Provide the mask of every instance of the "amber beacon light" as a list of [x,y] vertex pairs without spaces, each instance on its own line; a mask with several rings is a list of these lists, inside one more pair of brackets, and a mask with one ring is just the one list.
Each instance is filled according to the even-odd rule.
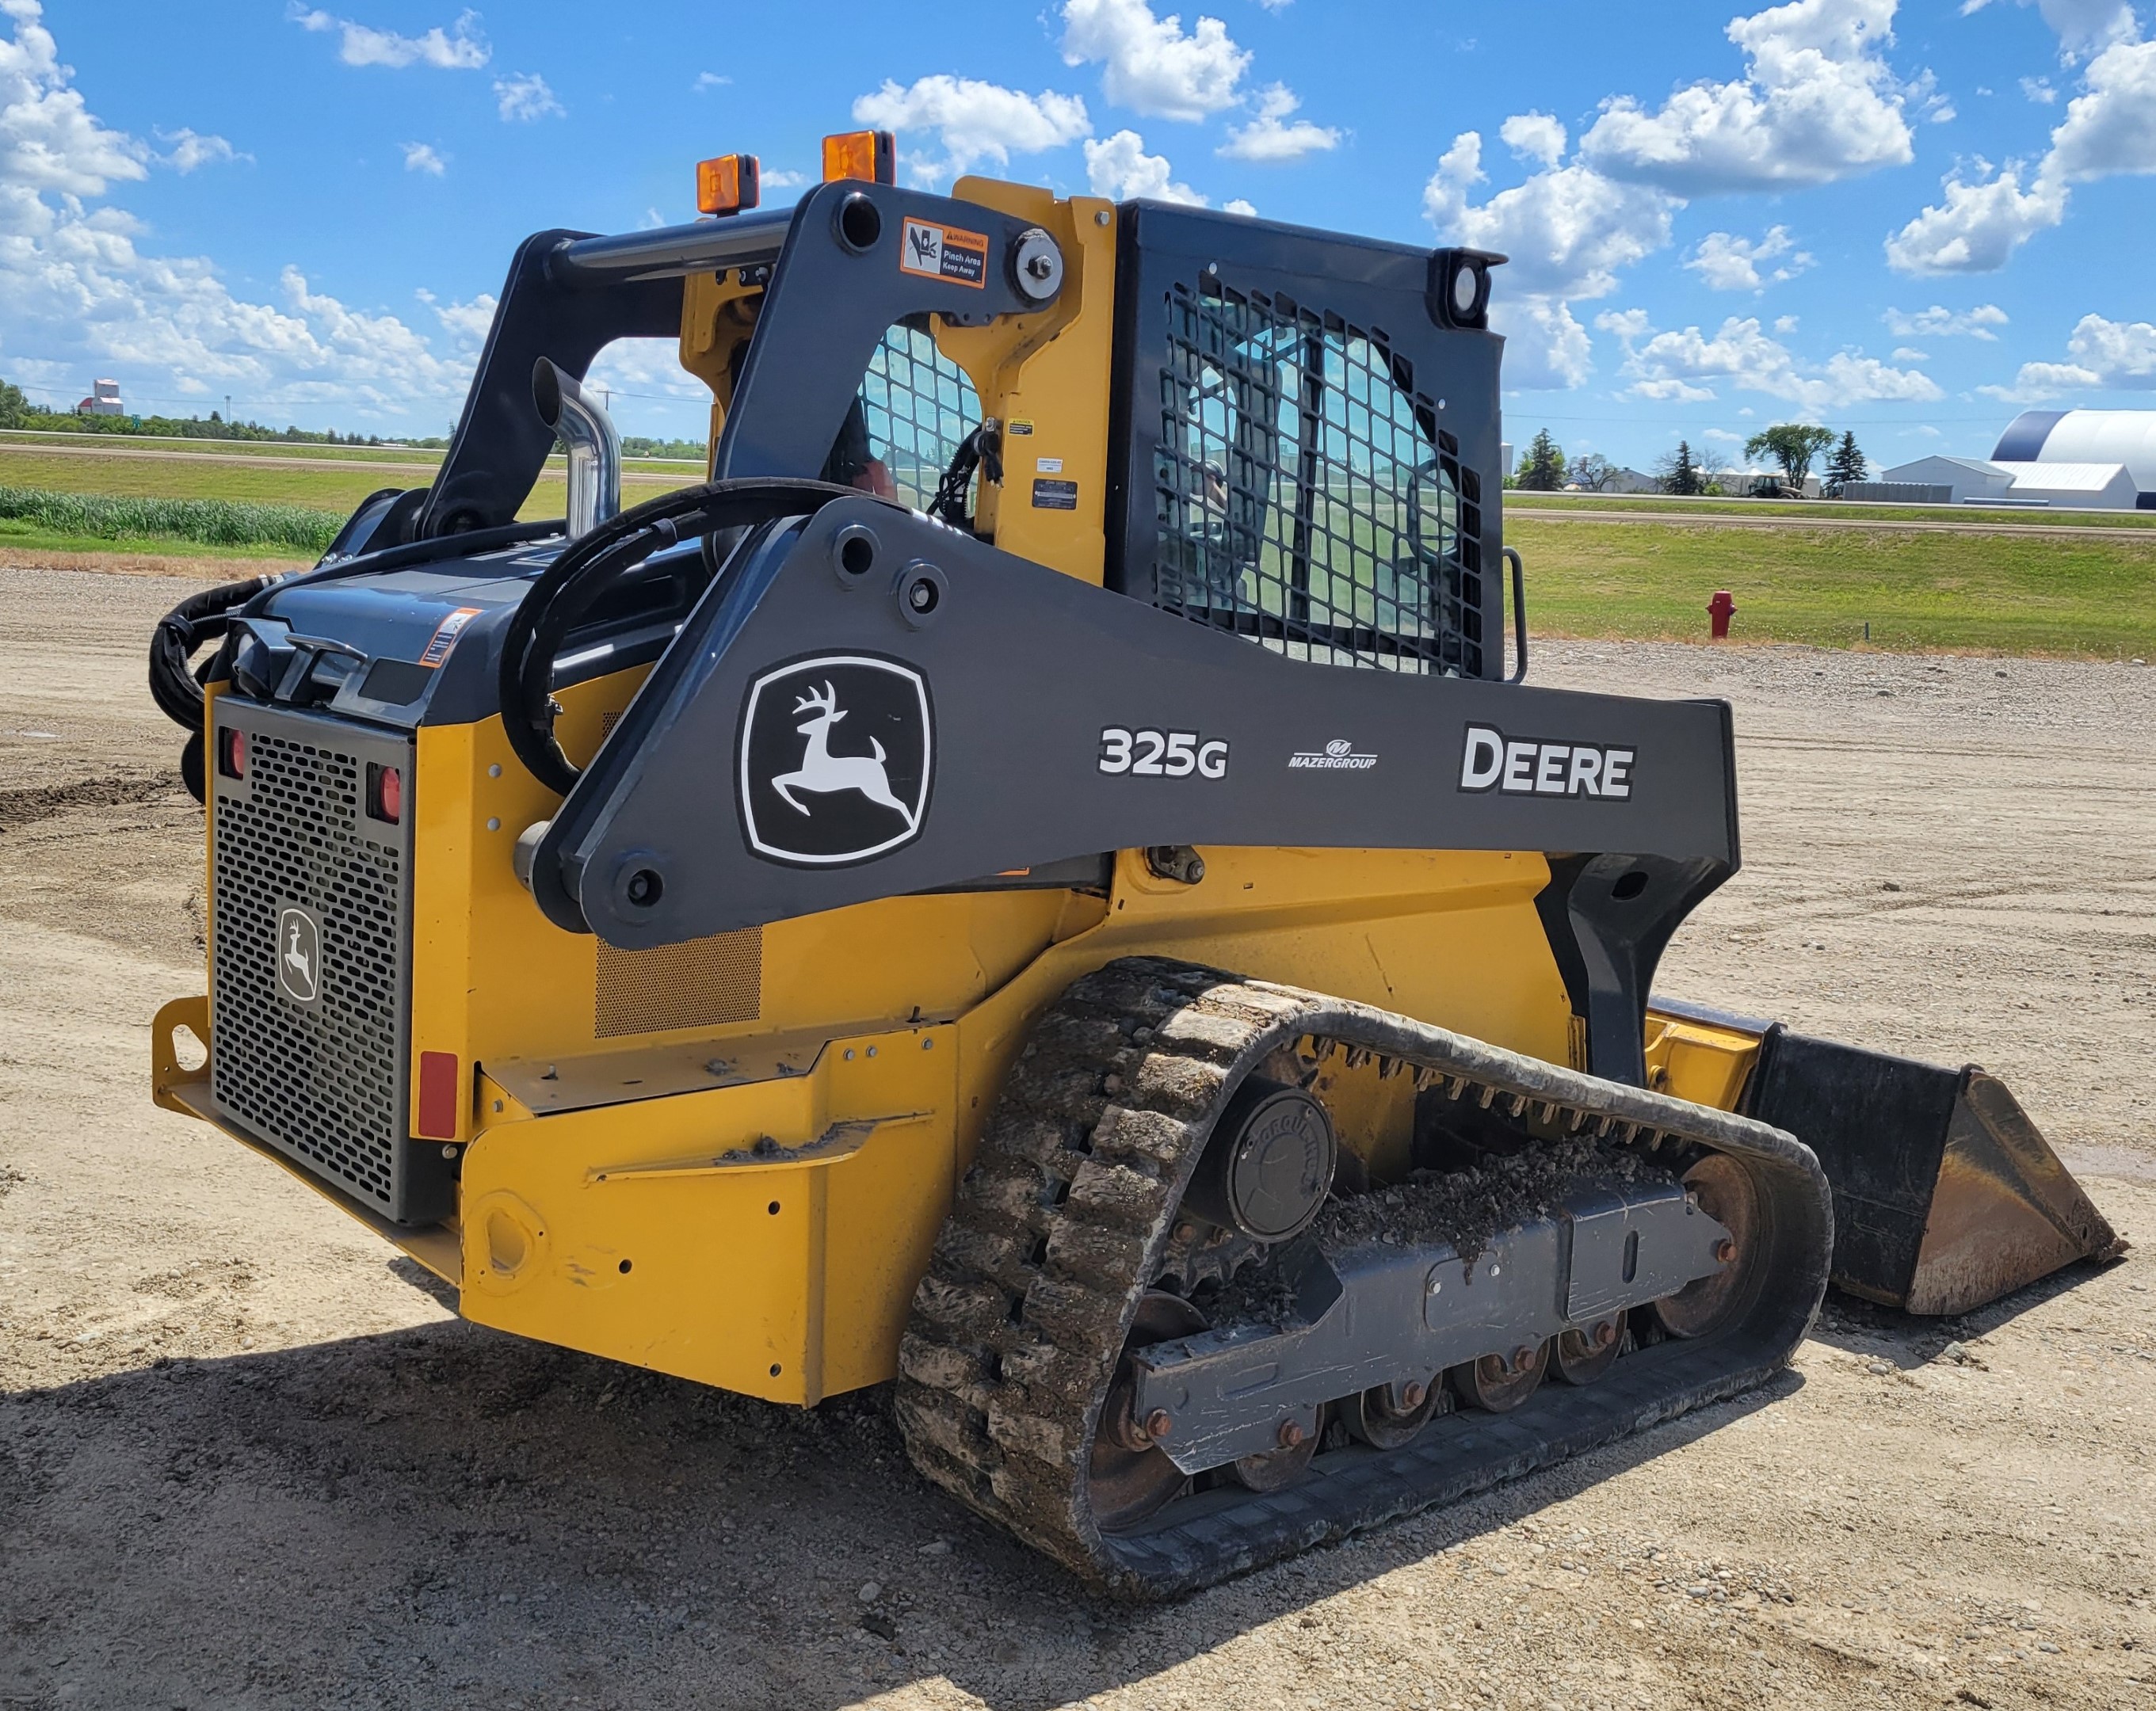
[[700,161],[696,167],[697,205],[701,213],[706,215],[730,215],[759,205],[760,177],[758,157],[752,154],[732,154]]
[[862,180],[884,184],[895,183],[895,135],[890,131],[866,131],[826,136],[823,140],[823,177],[825,182],[845,180]]

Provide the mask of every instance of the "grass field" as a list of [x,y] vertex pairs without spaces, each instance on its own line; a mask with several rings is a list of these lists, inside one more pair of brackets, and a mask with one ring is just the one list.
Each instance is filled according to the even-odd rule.
[[[1739,607],[1733,633],[1742,639],[1860,646],[1899,649],[1943,649],[2148,658],[2156,648],[2156,515],[1974,513],[1929,508],[1511,494],[1507,494],[1507,538],[1527,557],[1530,624],[1538,634],[1702,639],[1707,635],[1706,602],[1717,588],[1729,588]],[[428,452],[191,443],[174,457],[84,456],[0,436],[0,487],[146,499],[222,499],[318,512],[331,530],[362,497],[381,487],[423,485],[439,458]],[[99,535],[54,526],[50,517],[0,520],[0,546],[21,551],[106,548],[239,559],[290,557],[290,545],[215,546],[150,532]],[[1982,533],[1806,527],[1828,518],[1984,523]],[[633,484],[625,497],[632,505],[698,477],[696,466],[652,461],[627,466],[660,479]],[[561,515],[565,493],[557,458],[522,510],[526,518]],[[1771,530],[1686,526],[1675,517],[1721,514],[1774,520]],[[2108,526],[2119,540],[2025,532],[2031,524]],[[1616,509],[1638,521],[1562,520],[1547,512]]]
[[1707,530],[1642,523],[1549,522],[1513,510],[1507,516],[1507,539],[1525,557],[1530,629],[1546,634],[1701,639],[1709,632],[1705,606],[1717,589],[1728,589],[1738,607],[1732,633],[1742,639],[1846,646],[1861,643],[1868,621],[1871,646],[1890,649],[1937,649],[2146,658],[2156,652],[2156,536],[2112,540],[2055,536],[1809,530],[1796,523],[1771,530]]
[[1918,520],[2001,527],[2102,527],[2131,530],[2156,529],[2156,512],[2082,511],[2066,510],[1941,506],[1900,506],[1832,500],[1779,501],[1740,499],[1691,499],[1667,496],[1538,493],[1513,489],[1503,495],[1507,512],[1578,510],[1693,515],[1902,521]]

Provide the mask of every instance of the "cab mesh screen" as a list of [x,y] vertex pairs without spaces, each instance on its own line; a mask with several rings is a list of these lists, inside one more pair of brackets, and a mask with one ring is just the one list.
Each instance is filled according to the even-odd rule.
[[958,365],[939,351],[932,334],[902,324],[891,325],[870,361],[860,395],[870,455],[882,464],[900,499],[917,510],[928,510],[942,475],[966,437],[982,424],[982,406],[973,383]]
[[1479,676],[1482,671],[1481,495],[1477,473],[1461,466],[1457,440],[1436,427],[1438,404],[1415,389],[1410,366],[1374,336],[1330,316],[1208,283],[1199,291],[1178,284],[1167,298],[1168,360],[1161,377],[1162,428],[1157,461],[1155,599],[1197,622],[1247,636],[1289,656],[1326,663]]

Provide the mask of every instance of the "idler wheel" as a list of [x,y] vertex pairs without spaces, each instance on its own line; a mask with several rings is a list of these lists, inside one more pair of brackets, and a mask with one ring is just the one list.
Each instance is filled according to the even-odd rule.
[[[1088,1493],[1096,1524],[1104,1534],[1125,1530],[1149,1517],[1181,1493],[1188,1479],[1158,1447],[1147,1424],[1132,1417],[1135,1379],[1127,1359],[1120,1359],[1097,1424],[1088,1463]],[[1209,1328],[1205,1316],[1188,1301],[1167,1291],[1148,1290],[1142,1298],[1123,1348],[1125,1352],[1201,1333]]]
[[1727,1155],[1709,1153],[1693,1164],[1681,1181],[1700,1209],[1729,1231],[1722,1269],[1652,1304],[1653,1314],[1672,1336],[1686,1339],[1703,1337],[1720,1329],[1751,1301],[1765,1246],[1763,1222],[1757,1191],[1744,1165]]
[[1302,1232],[1317,1215],[1333,1182],[1338,1151],[1337,1138],[1325,1107],[1302,1089],[1251,1075],[1241,1084],[1219,1121],[1183,1201],[1187,1211],[1261,1242],[1282,1242]]
[[1414,1439],[1437,1413],[1445,1395],[1441,1375],[1428,1381],[1409,1381],[1374,1386],[1342,1404],[1342,1417],[1351,1436],[1372,1447],[1388,1450],[1400,1447]]
[[1450,1369],[1450,1377],[1463,1401],[1495,1414],[1509,1411],[1523,1404],[1538,1388],[1548,1367],[1554,1339],[1531,1348],[1524,1347],[1509,1355],[1490,1355]]
[[1576,1386],[1591,1384],[1605,1375],[1618,1359],[1622,1345],[1624,1315],[1620,1313],[1587,1326],[1564,1330],[1555,1340],[1550,1360],[1557,1377]]

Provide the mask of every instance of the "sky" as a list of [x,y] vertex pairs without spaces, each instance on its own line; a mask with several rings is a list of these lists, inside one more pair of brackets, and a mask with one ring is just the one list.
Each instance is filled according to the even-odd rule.
[[[940,190],[968,171],[1096,194],[1163,197],[1414,243],[1466,243],[1506,253],[1493,315],[1506,336],[1506,436],[1518,444],[1544,427],[1567,448],[1645,468],[1682,438],[1721,460],[1768,423],[1800,419],[1853,430],[1877,469],[1936,451],[1982,457],[2019,408],[2156,405],[2151,231],[2156,228],[2156,13],[2115,0],[1807,0],[1749,13],[1722,5],[1558,0],[1503,8],[1401,0],[1222,0],[1171,12],[1139,0],[918,0],[880,7],[523,4],[465,10],[427,0],[0,0],[0,372],[47,405],[69,405],[107,376],[140,412],[239,416],[393,437],[450,430],[515,244],[547,227],[613,231],[693,218],[695,161],[737,149],[761,156],[767,203],[800,194],[826,131],[871,125],[898,132],[902,180]],[[597,369],[625,433],[701,436],[704,395],[663,346],[615,346]]]

